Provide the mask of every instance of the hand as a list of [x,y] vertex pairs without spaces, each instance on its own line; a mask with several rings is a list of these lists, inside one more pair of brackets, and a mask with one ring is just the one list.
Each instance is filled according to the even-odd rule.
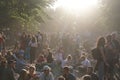
[[39,78],[39,75],[38,74],[34,74],[34,78],[37,79]]

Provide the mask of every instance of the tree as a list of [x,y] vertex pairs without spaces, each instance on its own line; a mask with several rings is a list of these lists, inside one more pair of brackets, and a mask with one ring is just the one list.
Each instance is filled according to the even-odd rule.
[[0,25],[1,30],[2,28],[7,27],[16,29],[20,28],[18,29],[27,28],[31,26],[29,25],[35,25],[33,24],[44,22],[46,17],[48,17],[48,15],[44,12],[44,8],[48,7],[52,4],[54,0],[8,0],[10,1],[6,0],[0,0],[0,20],[1,18]]

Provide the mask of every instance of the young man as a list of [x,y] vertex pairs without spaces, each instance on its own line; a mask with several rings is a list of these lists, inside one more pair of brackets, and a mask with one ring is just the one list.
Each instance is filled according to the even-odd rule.
[[50,67],[46,65],[45,67],[44,65],[43,71],[40,76],[40,80],[54,80],[54,77],[51,71],[51,68]]
[[9,80],[16,80],[15,76],[16,78],[15,74],[16,74],[14,70],[15,70],[16,61],[12,60],[8,61],[8,68],[7,72],[8,76],[7,75],[8,79]]
[[76,78],[70,71],[69,67],[67,66],[66,65],[63,69],[63,76],[65,79],[66,80],[76,80]]
[[87,74],[91,76],[91,80],[99,80],[97,74],[96,75],[93,71],[93,67],[88,67],[87,70]]

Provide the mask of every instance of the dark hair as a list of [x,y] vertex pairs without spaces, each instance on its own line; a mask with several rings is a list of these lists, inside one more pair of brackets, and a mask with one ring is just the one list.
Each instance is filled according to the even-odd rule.
[[68,71],[71,69],[67,66],[64,66],[63,70],[64,69]]
[[106,38],[107,42],[110,42],[112,39],[112,35],[107,35]]
[[32,42],[36,42],[37,40],[35,36],[32,36]]
[[99,37],[97,43],[97,47],[104,46],[105,44],[105,38],[103,37]]
[[65,80],[65,78],[63,76],[59,76],[57,80]]
[[82,78],[82,80],[91,80],[91,76],[89,75],[84,75]]

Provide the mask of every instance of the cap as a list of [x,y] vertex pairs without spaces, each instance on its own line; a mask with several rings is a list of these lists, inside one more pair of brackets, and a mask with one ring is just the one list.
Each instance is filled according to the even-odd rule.
[[65,66],[62,68],[69,71],[70,70],[69,66]]
[[43,70],[51,70],[51,68],[47,65],[43,67]]

